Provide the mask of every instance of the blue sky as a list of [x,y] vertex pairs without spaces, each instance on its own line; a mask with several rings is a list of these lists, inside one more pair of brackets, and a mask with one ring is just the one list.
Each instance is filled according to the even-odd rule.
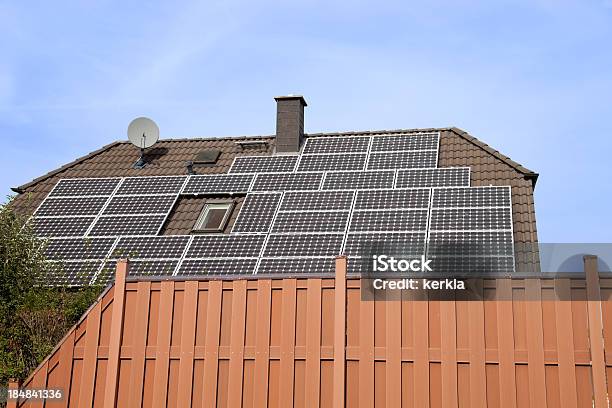
[[275,95],[304,94],[308,102],[306,125],[307,132],[454,126],[461,127],[541,175],[536,190],[536,208],[541,242],[612,242],[611,192],[612,104],[612,0],[588,1],[486,1],[372,2],[365,1],[219,2],[9,2],[0,0],[0,187],[4,196],[14,187],[117,139],[124,139],[128,122],[138,115],[154,117],[164,137],[217,136],[275,133]]

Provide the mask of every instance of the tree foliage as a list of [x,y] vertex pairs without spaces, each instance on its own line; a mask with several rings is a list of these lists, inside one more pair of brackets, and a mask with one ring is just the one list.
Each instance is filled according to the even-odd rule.
[[0,387],[11,378],[24,380],[30,373],[44,359],[99,295],[101,288],[93,286],[78,288],[45,285],[46,277],[51,273],[57,273],[57,267],[46,261],[44,253],[45,241],[35,236],[29,217],[18,214],[11,208],[10,199],[0,207]]

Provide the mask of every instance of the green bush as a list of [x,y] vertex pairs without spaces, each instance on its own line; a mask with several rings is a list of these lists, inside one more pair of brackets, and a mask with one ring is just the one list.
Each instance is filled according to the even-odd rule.
[[35,236],[29,217],[18,214],[10,207],[10,199],[0,207],[0,387],[5,386],[10,378],[24,380],[52,350],[62,338],[100,294],[102,288],[98,286],[90,286],[79,288],[43,285],[48,274],[58,272],[46,260],[44,254],[45,241]]

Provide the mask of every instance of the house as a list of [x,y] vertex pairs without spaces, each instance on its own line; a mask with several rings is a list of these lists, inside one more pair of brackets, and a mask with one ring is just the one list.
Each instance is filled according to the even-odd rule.
[[[513,300],[514,290],[536,296],[539,306],[508,306],[507,302],[418,300],[371,302],[360,299],[360,261],[377,242],[390,248],[407,243],[433,256],[435,266],[506,273],[537,271],[537,237],[533,193],[538,175],[458,128],[414,129],[304,134],[305,99],[300,96],[277,97],[277,134],[272,136],[162,140],[144,153],[145,167],[134,168],[140,152],[128,142],[114,142],[16,189],[15,209],[34,216],[36,232],[49,238],[48,256],[64,269],[56,278],[74,285],[105,283],[107,290],[26,382],[26,387],[63,388],[65,395],[63,406],[453,406],[486,406],[509,400],[512,406],[558,406],[592,400],[585,383],[601,385],[591,370],[602,368],[581,353],[580,345],[590,341],[583,325],[592,311],[586,303],[560,302],[558,308],[541,308],[542,288],[525,281],[488,284],[484,289]],[[457,257],[431,250],[452,242],[467,242],[471,252]],[[553,287],[565,291],[578,291],[569,278]],[[547,324],[566,313],[574,313],[574,320]],[[570,358],[561,352],[576,349]],[[553,348],[550,329],[556,333]],[[589,329],[599,329],[591,319]]]

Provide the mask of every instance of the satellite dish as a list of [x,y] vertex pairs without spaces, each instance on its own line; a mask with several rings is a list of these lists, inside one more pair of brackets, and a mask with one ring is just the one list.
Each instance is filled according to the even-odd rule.
[[135,119],[129,124],[127,133],[129,141],[137,147],[140,148],[141,154],[139,160],[134,165],[135,168],[143,168],[146,164],[144,160],[144,149],[151,147],[159,140],[159,128],[153,120],[145,117],[140,117]]

